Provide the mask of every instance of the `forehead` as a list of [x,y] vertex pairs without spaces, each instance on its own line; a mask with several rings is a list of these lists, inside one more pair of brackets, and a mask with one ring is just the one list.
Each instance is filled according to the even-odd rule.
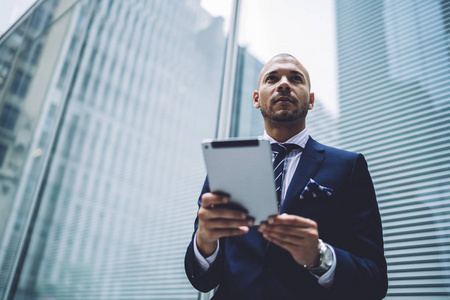
[[301,73],[307,76],[308,78],[307,72],[303,65],[294,58],[289,58],[291,57],[283,58],[276,58],[268,62],[261,71],[259,78],[260,82],[264,76],[270,73],[277,72],[287,72],[296,71]]
[[303,74],[305,70],[304,68],[296,59],[290,58],[277,58],[272,60],[267,63],[263,70],[266,71],[263,73],[267,73],[284,69],[290,70],[301,71]]

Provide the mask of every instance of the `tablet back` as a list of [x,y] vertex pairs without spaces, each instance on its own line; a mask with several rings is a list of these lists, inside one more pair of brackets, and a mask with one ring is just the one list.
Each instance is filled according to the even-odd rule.
[[248,139],[206,140],[202,142],[203,151],[208,174],[208,178],[211,190],[214,192],[224,192],[231,195],[231,202],[240,204],[246,209],[251,217],[255,218],[255,225],[257,225],[262,221],[267,220],[268,216],[276,215],[278,212],[272,162],[272,151],[269,141],[259,138],[255,139]]

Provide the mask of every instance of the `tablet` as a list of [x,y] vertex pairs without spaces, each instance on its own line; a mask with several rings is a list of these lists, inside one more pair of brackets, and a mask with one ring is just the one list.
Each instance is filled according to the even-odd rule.
[[202,143],[203,152],[207,170],[209,184],[212,192],[225,193],[230,195],[230,206],[236,209],[241,209],[247,212],[249,216],[255,219],[255,225],[267,220],[268,216],[278,215],[277,199],[275,187],[272,159],[272,153],[270,142],[261,138],[247,139],[205,140]]

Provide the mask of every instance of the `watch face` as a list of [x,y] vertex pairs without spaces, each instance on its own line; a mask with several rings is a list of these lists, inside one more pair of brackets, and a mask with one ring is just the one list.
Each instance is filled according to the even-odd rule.
[[333,261],[333,256],[332,251],[329,246],[328,246],[319,239],[319,266],[318,266],[314,268],[308,268],[309,271],[315,275],[320,277],[328,271],[332,265]]
[[323,254],[322,259],[322,264],[329,268],[332,264],[333,258],[332,252],[327,246],[326,249]]

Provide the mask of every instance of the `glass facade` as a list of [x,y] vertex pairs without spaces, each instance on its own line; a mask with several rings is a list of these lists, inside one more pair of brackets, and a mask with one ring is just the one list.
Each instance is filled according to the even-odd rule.
[[197,208],[196,203],[205,175],[200,143],[202,139],[215,137],[220,121],[226,65],[234,63],[232,91],[230,136],[260,136],[264,129],[260,112],[252,107],[252,94],[256,87],[258,74],[265,61],[279,52],[288,52],[298,57],[310,72],[317,103],[306,119],[309,133],[320,142],[363,153],[367,158],[376,188],[383,221],[390,284],[387,299],[447,299],[450,295],[450,200],[448,192],[450,185],[450,84],[450,7],[447,1],[384,0],[370,1],[342,0],[319,0],[241,1],[240,15],[235,24],[239,32],[235,61],[228,62],[226,24],[232,21],[232,1],[221,1],[221,8],[215,7],[214,1],[186,0],[41,0],[0,38],[0,296],[11,299],[197,299],[199,294],[186,279],[183,263],[185,250],[190,240]]
[[191,236],[196,210],[195,200],[205,176],[200,141],[215,134],[226,42],[222,17],[214,17],[202,8],[200,1],[55,1],[39,1],[33,12],[3,38],[0,46],[2,75],[0,116],[2,165],[1,238],[0,264],[2,269],[0,283],[1,294],[12,293],[15,299],[197,299],[199,293],[190,286],[183,269],[184,252]]
[[340,99],[339,144],[346,149],[363,152],[367,158],[376,189],[384,228],[385,251],[388,264],[389,288],[387,299],[450,299],[450,196],[448,192],[450,185],[450,54],[449,50],[450,32],[450,12],[448,1],[414,1],[410,0],[392,1],[372,1],[336,0]]
[[[0,146],[1,150],[0,181],[0,295],[4,291],[8,281],[11,281],[15,263],[19,256],[17,251],[23,242],[24,233],[29,230],[29,218],[34,206],[33,199],[42,176],[42,169],[51,147],[51,138],[57,123],[55,117],[61,109],[61,101],[50,102],[45,100],[46,84],[51,80],[52,74],[50,70],[54,67],[56,60],[50,48],[49,43],[56,49],[62,45],[60,39],[55,38],[55,32],[50,29],[52,20],[59,19],[63,24],[67,20],[55,6],[55,1],[48,1],[35,8],[34,13],[29,15],[12,29],[3,36],[0,45]],[[39,131],[39,137],[35,134]]]

